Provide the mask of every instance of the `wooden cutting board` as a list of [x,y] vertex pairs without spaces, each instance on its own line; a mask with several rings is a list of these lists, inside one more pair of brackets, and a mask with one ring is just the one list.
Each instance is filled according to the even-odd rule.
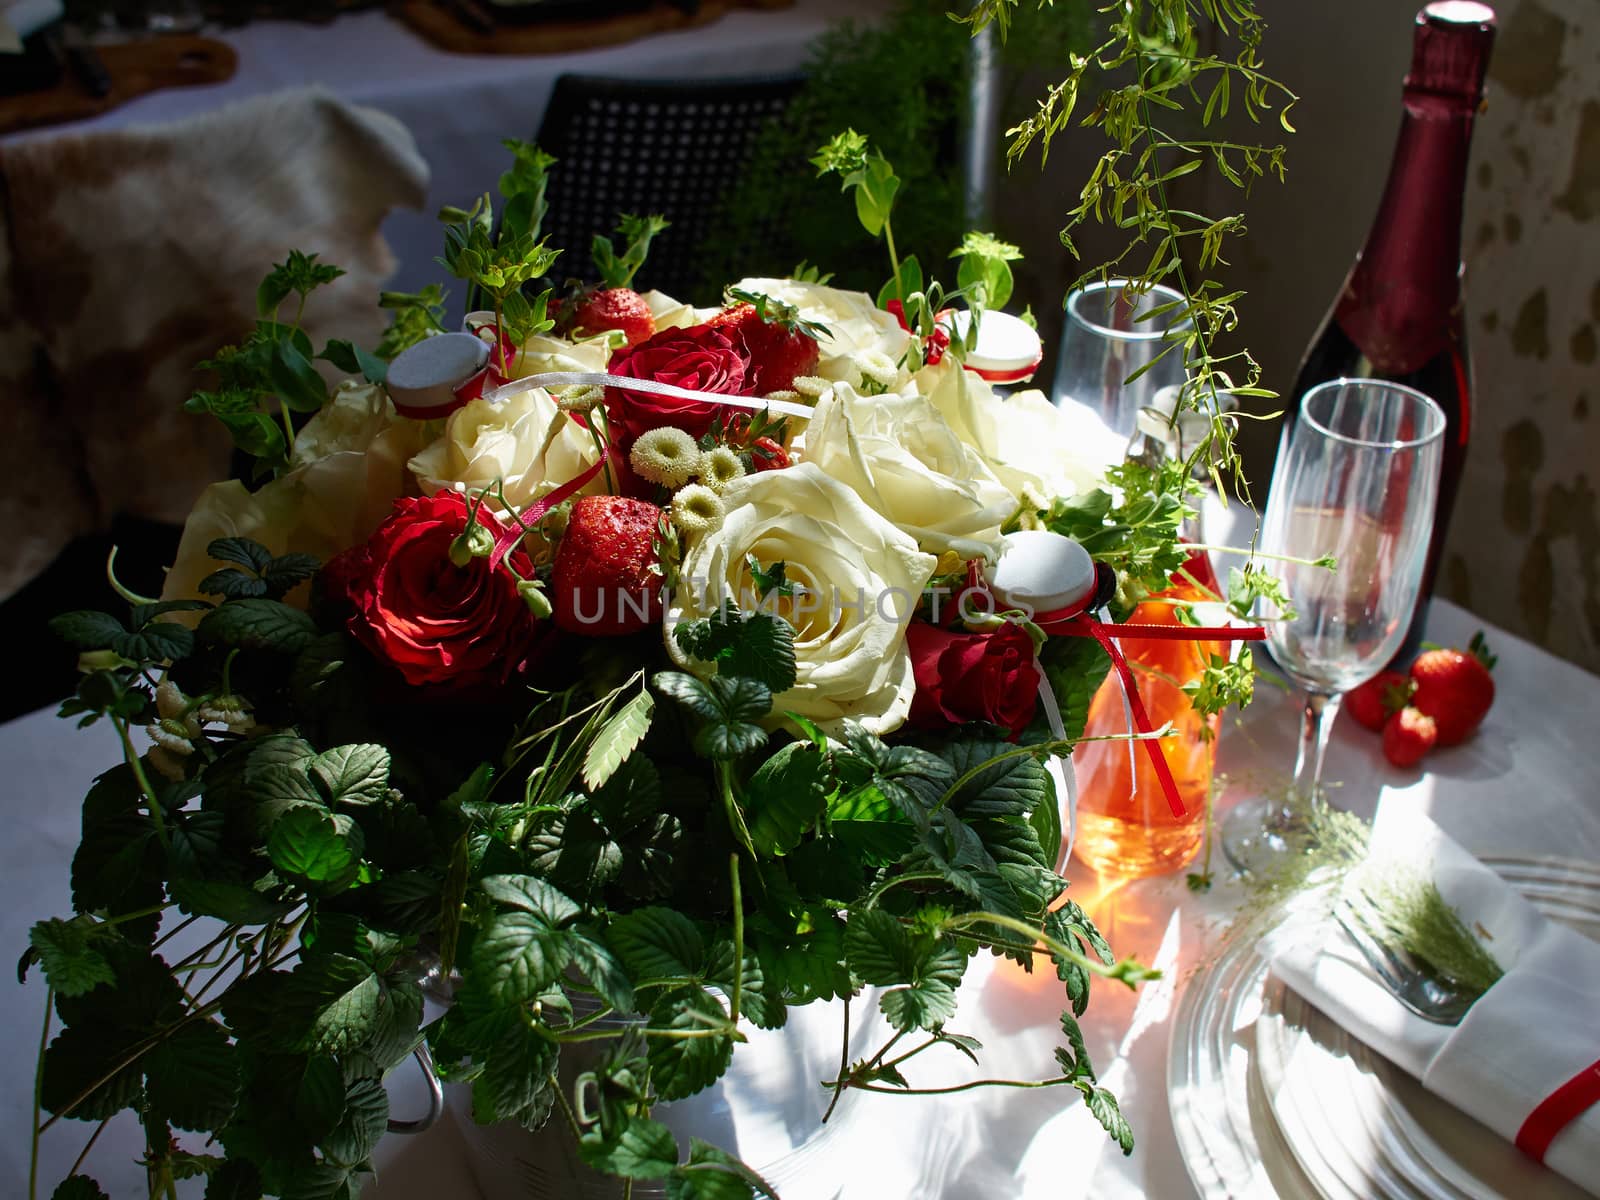
[[645,9],[599,20],[497,23],[492,30],[469,27],[479,23],[479,17],[494,21],[495,6],[485,0],[400,0],[395,11],[411,28],[436,46],[455,53],[531,55],[565,53],[627,42],[660,32],[707,24],[735,8],[770,9],[790,7],[795,0],[702,0],[692,14],[673,4],[658,1]]
[[163,88],[216,83],[232,77],[238,59],[232,47],[217,40],[194,36],[170,35],[134,42],[95,46],[110,78],[111,90],[105,97],[93,97],[70,70],[54,88],[0,98],[0,133],[88,118],[106,112],[136,97]]

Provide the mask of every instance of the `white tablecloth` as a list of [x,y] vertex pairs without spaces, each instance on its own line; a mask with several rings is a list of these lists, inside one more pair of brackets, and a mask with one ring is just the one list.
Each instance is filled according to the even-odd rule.
[[846,19],[871,21],[887,9],[887,0],[799,0],[791,8],[768,10],[736,9],[702,27],[654,35],[621,45],[576,53],[530,56],[453,54],[438,49],[380,10],[349,14],[328,25],[262,20],[233,31],[207,33],[233,45],[239,56],[237,74],[219,85],[158,90],[92,120],[16,134],[15,139],[59,136],[63,132],[162,123],[207,112],[218,106],[281,89],[310,84],[325,85],[348,100],[382,109],[406,124],[433,174],[426,209],[392,213],[383,228],[400,265],[391,287],[409,292],[445,276],[434,260],[444,245],[435,213],[445,204],[469,205],[474,197],[494,190],[510,159],[500,142],[507,137],[534,139],[557,77],[566,72],[625,78],[701,78],[779,73],[804,65],[810,43],[828,27]]
[[[1071,1091],[989,1089],[936,1098],[865,1096],[862,1120],[870,1125],[843,1200],[1073,1200],[1078,1197],[1181,1200],[1195,1195],[1177,1151],[1164,1088],[1169,1022],[1178,990],[1239,895],[1230,884],[1201,897],[1188,892],[1181,874],[1125,884],[1075,869],[1074,894],[1093,914],[1117,951],[1163,967],[1167,976],[1136,994],[1099,984],[1084,1025],[1102,1080],[1118,1093],[1139,1139],[1134,1157],[1121,1158]],[[1474,740],[1428,757],[1425,772],[1397,771],[1382,761],[1377,737],[1343,720],[1335,730],[1326,769],[1341,805],[1369,815],[1378,800],[1418,805],[1471,851],[1563,854],[1600,860],[1600,807],[1592,783],[1593,712],[1600,703],[1600,680],[1492,627],[1486,630],[1499,659],[1496,706]],[[0,727],[0,771],[6,781],[7,836],[0,853],[0,951],[20,955],[33,920],[68,913],[67,863],[76,839],[79,803],[91,778],[118,758],[114,739],[100,727],[82,733],[42,711]],[[1013,966],[979,961],[969,974],[952,1027],[985,1042],[985,1075],[1041,1078],[1051,1072],[1062,990],[1049,973],[1029,977]],[[10,1050],[0,1067],[0,1194],[25,1195],[33,1062],[42,1013],[44,986],[36,971],[25,986],[0,989],[0,1027]],[[469,1200],[477,1194],[466,1170],[462,1137],[447,1117],[433,1132],[413,1139],[389,1138],[380,1151],[377,1200]],[[1229,796],[1247,795],[1255,782],[1286,777],[1293,759],[1297,704],[1288,694],[1263,684],[1253,707],[1223,733],[1219,766],[1231,779]],[[143,1197],[141,1173],[128,1165],[137,1147],[137,1130],[127,1119],[96,1146],[89,1165],[117,1199]],[[44,1196],[71,1164],[90,1127],[66,1121],[44,1137]],[[1452,604],[1434,603],[1429,638],[1462,645],[1483,623]],[[913,1084],[939,1086],[971,1077],[962,1059],[928,1055]],[[395,1089],[397,1113],[416,1105],[415,1093],[405,1078]]]

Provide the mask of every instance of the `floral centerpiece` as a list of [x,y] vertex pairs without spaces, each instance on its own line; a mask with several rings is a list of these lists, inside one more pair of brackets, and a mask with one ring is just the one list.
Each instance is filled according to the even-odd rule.
[[[1060,976],[1062,1042],[1034,1082],[1075,1088],[1124,1152],[1134,1136],[1091,1065],[1077,1025],[1095,976],[1133,986],[1148,972],[1112,954],[1059,874],[1070,749],[1108,663],[1099,639],[1045,618],[995,584],[995,570],[1019,535],[1072,546],[1090,568],[1077,608],[1128,609],[1182,564],[1187,464],[1124,460],[1120,439],[1031,390],[1003,396],[966,363],[988,313],[1007,304],[1015,249],[982,234],[965,239],[949,292],[893,249],[894,171],[862,138],[844,134],[818,154],[889,249],[890,279],[878,297],[833,289],[814,271],[731,282],[722,306],[704,311],[630,286],[660,220],[625,217],[621,243],[596,239],[601,288],[551,288],[557,251],[538,239],[548,158],[516,142],[499,209],[445,210],[446,265],[479,304],[460,333],[442,329],[442,291],[383,297],[396,318],[381,346],[312,345],[292,314],[338,270],[297,252],[261,284],[255,333],[205,363],[217,382],[187,404],[224,422],[256,465],[254,481],[215,484],[196,505],[160,599],[129,595],[124,612],[68,612],[52,624],[81,654],[82,683],[63,713],[113,725],[125,753],[88,794],[73,875],[75,916],[38,923],[22,969],[42,964],[60,1026],[41,1056],[38,1126],[138,1111],[153,1197],[200,1173],[211,1196],[354,1197],[388,1120],[385,1074],[426,1045],[441,1076],[468,1084],[479,1121],[564,1122],[591,1166],[629,1179],[664,1179],[679,1198],[775,1194],[747,1165],[703,1141],[680,1148],[651,1107],[707,1088],[726,1070],[748,1023],[779,1028],[791,1007],[877,990],[891,1039],[824,1086],[912,1091],[903,1067],[921,1053],[976,1051],[959,1032],[956,991],[973,956],[993,953]],[[1248,670],[1218,661],[1194,700],[1212,710],[1248,697]],[[585,1099],[561,1083],[560,1058],[592,1043]],[[449,1010],[425,1025],[420,978],[449,982]],[[75,1174],[55,1194],[93,1198],[99,1187]],[[351,376],[329,388],[319,361]]]

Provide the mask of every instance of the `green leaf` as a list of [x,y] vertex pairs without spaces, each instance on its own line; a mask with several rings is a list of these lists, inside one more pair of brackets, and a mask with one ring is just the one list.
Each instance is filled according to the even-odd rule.
[[299,1048],[312,1053],[343,1054],[358,1048],[377,1028],[382,1016],[383,991],[380,979],[366,963],[343,954],[302,959],[288,979],[285,1024],[300,1033]]
[[248,598],[226,602],[202,618],[196,633],[204,640],[250,649],[269,650],[284,653],[297,653],[307,647],[320,632],[308,614],[280,602],[268,599]]
[[637,983],[663,979],[701,979],[707,964],[707,948],[701,933],[691,920],[676,910],[662,907],[647,907],[613,918],[608,929],[609,941]]
[[657,1002],[650,1012],[650,1029],[683,1032],[696,1031],[705,1036],[681,1037],[648,1037],[652,1078],[662,1100],[682,1099],[707,1087],[727,1070],[734,1048],[732,1033],[705,1035],[706,1031],[727,1024],[727,1015],[720,1001],[701,987],[692,985],[667,991]]
[[299,584],[313,577],[321,566],[320,560],[310,554],[292,553],[273,558],[264,570],[263,579],[269,589],[267,593],[271,598],[279,599]]
[[785,691],[795,686],[796,666],[793,629],[787,621],[769,614],[759,612],[746,618],[728,648],[717,658],[718,675],[742,676],[759,681],[773,693]]
[[778,1200],[777,1194],[769,1184],[747,1165],[724,1151],[697,1138],[692,1138],[690,1154],[687,1162],[677,1167],[666,1183],[667,1200],[748,1200],[758,1193],[773,1200]]
[[337,1060],[329,1056],[313,1056],[306,1061],[305,1070],[294,1090],[292,1117],[298,1129],[313,1141],[319,1143],[338,1125],[345,1109],[345,1082]]
[[220,1128],[234,1109],[240,1083],[236,1054],[226,1032],[215,1021],[187,1022],[154,1047],[144,1059],[148,1097],[156,1112],[175,1127],[193,1131],[208,1131]]
[[793,849],[805,834],[814,827],[826,804],[826,758],[808,742],[795,742],[783,747],[760,765],[751,777],[745,791],[745,814],[753,844],[764,855],[782,855]]
[[102,983],[115,983],[115,975],[109,962],[94,944],[95,924],[86,917],[70,921],[51,919],[35,924],[29,932],[30,945],[37,951],[50,986],[64,996],[81,996]]
[[348,1168],[330,1163],[324,1162],[299,1166],[288,1175],[281,1193],[282,1200],[359,1200],[359,1180]]
[[387,1093],[378,1079],[357,1079],[351,1084],[346,1095],[343,1113],[335,1129],[319,1143],[326,1156],[337,1163],[352,1167],[365,1162],[387,1131],[389,1105]]
[[654,714],[654,700],[648,691],[641,691],[609,718],[587,750],[582,767],[584,785],[592,792],[599,790],[633,752],[648,732]]
[[663,1178],[677,1166],[677,1147],[672,1133],[665,1125],[646,1117],[629,1117],[620,1129],[592,1133],[585,1136],[580,1146],[581,1155],[586,1163],[597,1169],[626,1178],[641,1179]]
[[[958,780],[976,772],[959,787],[949,801],[950,808],[968,821],[1011,816],[1025,816],[1054,793],[1047,772],[1038,760],[1030,756],[1015,756],[1016,747],[1003,741],[955,741],[941,752]],[[1005,754],[1013,755],[998,761],[991,761]]]
[[109,1200],[106,1194],[91,1177],[80,1175],[72,1175],[63,1180],[51,1194],[51,1200]]
[[252,539],[240,537],[228,537],[214,540],[208,544],[206,550],[208,557],[218,561],[232,563],[245,568],[253,575],[260,575],[272,560],[271,552],[262,544]]
[[899,858],[914,844],[915,836],[909,818],[874,785],[869,784],[829,799],[827,810],[828,829],[833,838],[875,865],[882,865]]
[[199,592],[206,595],[217,595],[229,599],[256,598],[268,596],[268,585],[265,580],[251,575],[235,567],[223,567],[205,576],[197,586]]
[[259,1173],[255,1165],[248,1160],[233,1158],[224,1162],[208,1179],[204,1200],[260,1200],[262,1189]]
[[557,980],[570,958],[567,936],[550,925],[543,917],[524,911],[499,913],[479,931],[471,951],[471,971],[481,977],[489,997],[498,1003],[511,1005],[529,1002]]
[[313,884],[324,884],[337,891],[355,881],[360,866],[363,840],[360,830],[350,817],[302,805],[289,809],[272,825],[267,844],[268,853],[275,867],[290,877]]
[[300,350],[289,335],[285,335],[276,342],[268,362],[269,377],[279,396],[290,409],[299,412],[317,412],[327,401],[327,385],[307,355]]
[[722,715],[722,709],[718,699],[705,681],[687,673],[673,671],[657,673],[652,680],[653,687],[664,695],[676,701],[696,715],[709,720],[719,719]]
[[333,748],[318,755],[309,766],[310,774],[331,807],[341,803],[358,805],[379,804],[387,798],[390,766],[390,753],[384,746],[373,744],[352,744]]
[[187,657],[194,649],[195,633],[187,627],[172,622],[154,621],[142,626],[137,632],[120,634],[113,639],[111,648],[124,657],[139,662],[152,661],[177,660]]
[[1087,1105],[1091,1113],[1121,1149],[1125,1157],[1132,1154],[1134,1146],[1134,1135],[1130,1125],[1122,1113],[1114,1095],[1105,1088],[1096,1086],[1086,1093]]
[[851,971],[865,983],[873,985],[890,985],[903,983],[916,977],[923,954],[912,931],[891,914],[881,909],[864,909],[849,914],[845,935],[845,951]]
[[552,926],[563,925],[580,915],[582,909],[563,894],[543,881],[531,876],[519,875],[500,875],[483,878],[480,885],[485,894],[498,903],[520,911],[536,915]]
[[91,650],[110,647],[116,638],[126,636],[127,632],[121,621],[107,613],[85,610],[61,614],[50,619],[48,623],[50,629],[61,639],[80,649]]
[[581,928],[569,943],[572,965],[595,989],[604,1001],[620,1012],[629,1012],[633,1005],[633,984],[618,958],[605,946]]
[[359,346],[346,340],[330,340],[318,357],[332,363],[341,370],[351,374],[361,374],[369,383],[382,384],[386,381],[387,363],[381,356],[370,353]]
[[559,1050],[557,1043],[534,1027],[519,1020],[505,1035],[495,1042],[472,1089],[473,1118],[481,1124],[516,1119],[540,1105],[556,1067]]
[[131,1048],[141,1040],[138,1032],[94,1025],[81,1025],[64,1028],[51,1042],[44,1056],[41,1102],[45,1110],[57,1115],[87,1090],[88,1094],[72,1109],[71,1116],[81,1121],[105,1119],[134,1104],[141,1094],[142,1067],[138,1059],[116,1071],[103,1082],[99,1082],[112,1065],[123,1060]]

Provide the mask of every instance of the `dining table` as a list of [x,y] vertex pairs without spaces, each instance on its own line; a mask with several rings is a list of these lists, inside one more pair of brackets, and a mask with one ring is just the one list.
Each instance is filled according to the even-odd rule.
[[[860,1095],[838,1153],[849,1156],[837,1200],[1184,1199],[1217,1194],[1196,1189],[1175,1129],[1168,1083],[1175,1012],[1187,986],[1199,986],[1249,893],[1215,847],[1183,871],[1133,880],[1099,875],[1073,862],[1066,867],[1073,897],[1088,911],[1120,956],[1133,956],[1162,973],[1136,989],[1098,982],[1081,1026],[1101,1082],[1117,1094],[1137,1140],[1132,1155],[1120,1154],[1072,1088],[981,1088],[936,1095]],[[1393,804],[1426,814],[1465,848],[1480,855],[1558,856],[1600,863],[1600,804],[1590,776],[1600,679],[1440,599],[1428,611],[1427,641],[1461,647],[1481,629],[1497,657],[1495,703],[1484,724],[1467,743],[1430,754],[1418,768],[1399,769],[1384,761],[1378,736],[1346,718],[1333,731],[1325,773],[1331,803],[1365,817]],[[81,799],[92,779],[120,757],[116,737],[102,725],[83,730],[43,709],[0,727],[0,746],[8,835],[0,845],[0,946],[20,955],[34,920],[69,913],[68,866],[77,837]],[[1063,992],[1052,971],[1027,972],[1012,962],[982,956],[969,969],[950,1028],[983,1042],[983,1076],[1038,1080],[1053,1074]],[[1218,811],[1262,788],[1283,787],[1292,766],[1299,725],[1298,700],[1270,671],[1262,673],[1253,703],[1224,723],[1218,744]],[[0,1192],[26,1195],[35,1057],[44,1009],[45,986],[38,970],[0,994],[0,1026],[11,1051],[0,1064]],[[374,1200],[476,1200],[471,1147],[452,1105],[429,1131],[384,1139],[366,1195]],[[106,1129],[85,1162],[114,1200],[146,1196],[138,1126],[126,1112]],[[91,1127],[70,1120],[44,1134],[40,1146],[41,1196],[70,1169]],[[907,1072],[917,1089],[947,1088],[980,1076],[963,1056],[924,1054]],[[421,1074],[406,1064],[390,1078],[392,1113],[412,1117],[427,1106]],[[1250,537],[1248,511],[1208,509],[1208,538],[1242,546]],[[1251,1195],[1274,1196],[1270,1173],[1264,1165]],[[1213,882],[1202,890],[1188,877],[1209,867]],[[198,1181],[188,1181],[179,1194],[200,1196]],[[1210,530],[1231,525],[1232,538]],[[1246,1047],[1249,1028],[1235,1032]]]

